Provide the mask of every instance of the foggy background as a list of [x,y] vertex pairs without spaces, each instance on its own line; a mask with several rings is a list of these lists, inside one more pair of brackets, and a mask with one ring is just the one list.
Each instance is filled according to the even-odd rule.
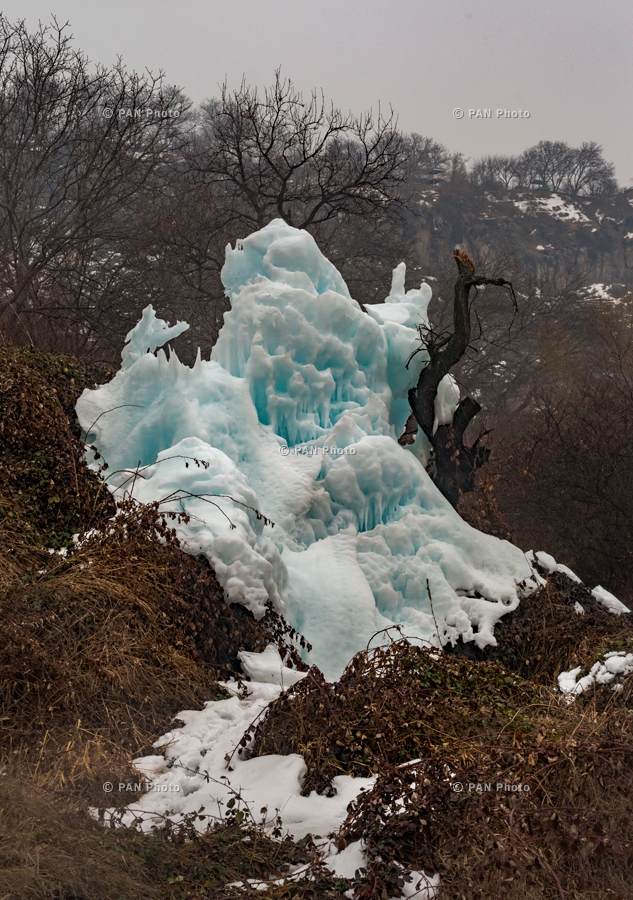
[[[518,153],[541,140],[565,141],[573,145],[594,140],[603,146],[605,158],[615,164],[618,181],[626,187],[633,181],[631,97],[633,93],[633,58],[629,48],[633,27],[633,5],[626,0],[559,2],[535,0],[510,4],[498,1],[397,0],[389,5],[375,0],[269,0],[265,4],[255,0],[181,0],[177,4],[160,0],[111,0],[106,4],[70,0],[4,0],[3,11],[10,19],[25,18],[30,29],[56,15],[60,23],[69,20],[76,44],[94,61],[109,65],[120,55],[130,69],[164,69],[168,83],[180,85],[196,104],[219,93],[218,86],[226,77],[233,88],[243,79],[262,88],[270,84],[277,66],[304,92],[318,86],[335,105],[358,113],[366,108],[391,105],[398,114],[401,129],[426,134],[473,159],[485,154]],[[495,119],[496,108],[530,110],[530,119]],[[492,120],[468,120],[468,108],[492,108]],[[461,122],[452,115],[456,106],[466,111]]]
[[[395,266],[406,264],[406,287],[431,284],[430,333],[441,340],[454,329],[455,246],[467,253],[485,277],[513,283],[516,308],[503,288],[489,283],[477,298],[468,348],[451,373],[479,410],[459,451],[469,467],[459,511],[477,528],[528,547],[545,547],[589,584],[599,584],[633,604],[633,176],[631,119],[633,6],[614,0],[599,8],[586,0],[532,0],[518,3],[409,0],[380,5],[374,0],[268,0],[83,3],[73,0],[11,0],[2,10],[4,114],[0,121],[0,346],[64,355],[95,368],[94,381],[119,364],[122,345],[149,302],[163,320],[190,323],[178,342],[177,354],[186,365],[210,355],[231,305],[221,275],[226,248],[277,218],[309,232],[360,304],[379,304],[388,296]],[[161,70],[167,84],[180,87],[200,113],[195,130],[180,112],[181,96],[155,84]],[[333,118],[308,106],[315,87],[334,105]],[[315,119],[319,136],[331,135],[319,151],[311,143]],[[491,110],[491,118],[469,118],[468,110]],[[374,109],[373,127],[366,129],[362,112]],[[517,114],[496,119],[497,108]],[[96,62],[107,70],[93,78]],[[130,114],[150,109],[152,118]]]

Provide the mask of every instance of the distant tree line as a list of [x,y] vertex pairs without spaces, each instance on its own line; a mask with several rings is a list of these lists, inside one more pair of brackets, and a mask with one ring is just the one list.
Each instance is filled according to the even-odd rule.
[[[565,531],[566,491],[578,493],[572,479],[583,470],[589,476],[608,460],[610,482],[585,493],[574,508],[579,516],[598,503],[604,540],[591,545],[587,527],[585,560],[590,577],[633,579],[630,515],[618,506],[621,497],[629,503],[630,387],[630,347],[603,417],[601,402],[607,370],[600,361],[580,387],[578,375],[596,349],[596,329],[579,288],[587,282],[575,261],[559,252],[546,269],[541,259],[530,270],[523,247],[489,244],[481,228],[486,193],[498,190],[543,190],[575,196],[608,195],[618,191],[613,168],[594,141],[574,148],[562,142],[541,141],[518,156],[489,156],[472,163],[427,136],[402,133],[393,112],[343,114],[316,91],[305,98],[280,72],[263,92],[244,83],[234,90],[224,84],[217,97],[195,109],[181,90],[167,85],[162,73],[139,75],[119,65],[94,68],[57,23],[33,31],[0,15],[0,343],[25,343],[116,366],[124,339],[146,305],[152,302],[164,318],[189,320],[192,329],[179,339],[178,353],[191,360],[198,346],[208,355],[229,305],[220,278],[227,246],[277,217],[310,232],[344,277],[353,296],[362,303],[379,302],[387,296],[393,267],[406,260],[408,286],[430,276],[434,289],[432,316],[437,335],[450,327],[454,277],[453,246],[467,244],[481,274],[469,345],[454,373],[482,409],[480,428],[492,429],[496,460],[505,476],[501,507],[526,543],[565,534],[560,551],[571,554],[573,535]],[[547,509],[548,534],[539,523],[537,496],[544,502],[563,468],[569,485]],[[493,280],[512,280],[518,305],[510,323],[506,294]],[[584,409],[591,405],[594,438],[582,444]],[[611,327],[630,329],[630,303],[612,312],[625,318]],[[622,193],[623,221],[631,209]],[[607,567],[608,546],[618,546]]]
[[131,73],[120,63],[110,68],[93,66],[74,46],[65,27],[40,25],[34,33],[0,15],[0,324],[11,338],[115,363],[122,340],[144,305],[152,301],[166,314],[191,320],[190,341],[208,351],[217,336],[227,304],[220,278],[225,246],[276,217],[310,231],[346,279],[353,295],[361,302],[377,302],[386,295],[392,268],[404,257],[415,274],[419,240],[418,196],[433,186],[448,193],[474,186],[534,186],[588,193],[613,189],[613,170],[594,143],[574,150],[561,143],[542,142],[516,158],[488,157],[467,170],[462,154],[452,154],[434,139],[399,131],[394,113],[343,114],[316,91],[306,98],[277,71],[273,84],[262,92],[244,83],[233,91],[225,84],[217,97],[195,110],[182,91],[166,84],[163,76]]
[[614,166],[604,159],[602,149],[596,142],[586,142],[577,148],[570,147],[567,143],[559,141],[542,141],[517,156],[492,155],[477,160],[470,169],[470,179],[475,186],[488,190],[496,188],[517,189],[542,189],[574,196],[608,194],[617,191],[617,183],[614,176]]

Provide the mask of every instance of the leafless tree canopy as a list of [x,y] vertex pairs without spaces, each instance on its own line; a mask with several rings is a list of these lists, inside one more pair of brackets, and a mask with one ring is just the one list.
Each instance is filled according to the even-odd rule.
[[574,196],[612,193],[617,187],[614,176],[614,166],[604,160],[602,148],[596,142],[586,142],[576,149],[561,141],[541,141],[517,157],[501,156],[487,156],[475,162],[471,170],[471,177],[474,184],[485,189],[497,187],[526,189],[536,187],[556,192],[561,191]]
[[280,217],[290,224],[303,229],[343,216],[353,215],[371,216],[386,203],[399,201],[398,189],[406,179],[408,154],[407,143],[397,129],[393,111],[386,118],[379,110],[376,117],[370,112],[357,116],[342,113],[315,91],[306,99],[277,70],[274,84],[261,95],[243,82],[238,90],[230,92],[225,82],[219,100],[205,104],[202,113],[202,134],[198,137],[199,166],[209,178],[221,184],[229,195],[239,201],[245,219],[252,228],[262,228],[272,217]]
[[[24,23],[0,17],[0,321],[14,340],[115,362],[120,344],[144,305],[151,301],[165,314],[189,319],[193,327],[183,340],[185,356],[200,343],[207,353],[218,333],[227,304],[220,278],[225,246],[276,217],[310,231],[346,279],[354,296],[362,303],[380,302],[388,293],[391,270],[404,258],[412,281],[439,269],[441,253],[464,240],[463,222],[480,186],[512,188],[541,184],[578,194],[605,190],[613,173],[596,143],[574,150],[561,143],[542,142],[519,157],[488,157],[467,168],[467,160],[426,136],[400,133],[393,113],[344,114],[316,91],[305,97],[277,71],[272,86],[261,91],[244,83],[233,91],[225,83],[218,97],[194,112],[181,90],[167,85],[162,75],[130,73],[120,61],[110,68],[92,65],[74,46],[67,28],[56,23],[30,33]],[[436,210],[429,234],[422,211],[430,204]]]
[[91,67],[85,57],[73,48],[66,28],[54,24],[29,34],[24,23],[11,24],[3,16],[0,20],[0,274],[3,298],[0,302],[0,318],[11,312],[26,332],[45,319],[67,320],[86,333],[99,316],[100,295],[117,276],[122,256],[119,245],[128,235],[131,210],[153,190],[166,156],[178,152],[188,104],[177,90],[164,88],[162,78],[128,73],[121,62],[109,69]]
[[263,95],[245,84],[231,93],[225,84],[220,97],[194,115],[183,92],[166,84],[162,75],[130,73],[120,61],[110,69],[93,65],[74,47],[67,27],[54,22],[30,34],[24,22],[12,23],[0,17],[0,320],[16,341],[32,341],[49,348],[115,360],[118,347],[142,307],[152,301],[165,313],[192,320],[191,339],[208,350],[216,337],[227,304],[219,277],[226,244],[279,216],[295,226],[310,229],[350,281],[361,301],[381,299],[375,292],[376,270],[387,293],[389,274],[409,240],[404,203],[410,146],[397,128],[394,114],[344,115],[315,92],[307,100],[279,75]]

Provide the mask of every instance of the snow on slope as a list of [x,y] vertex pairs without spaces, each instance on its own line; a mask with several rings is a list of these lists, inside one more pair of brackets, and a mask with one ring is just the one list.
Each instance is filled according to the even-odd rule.
[[[530,563],[534,563],[547,573],[559,572],[564,574],[574,582],[582,584],[581,580],[573,571],[563,564],[558,564],[550,554],[542,551],[537,552],[529,551],[525,555]],[[590,590],[594,599],[612,615],[628,614],[631,610],[627,607],[615,596],[600,585]],[[579,611],[584,612],[581,606]]]
[[513,200],[514,205],[523,212],[527,213],[538,210],[549,214],[556,218],[566,221],[574,221],[582,223],[589,223],[590,221],[584,213],[572,204],[564,200],[556,193],[552,193],[550,197],[530,197],[529,200]]
[[272,645],[263,654],[242,654],[242,668],[255,679],[246,685],[247,696],[242,695],[235,681],[222,684],[229,696],[225,699],[207,702],[202,710],[179,711],[177,719],[184,724],[162,736],[154,744],[158,754],[135,759],[133,766],[148,779],[146,788],[122,814],[112,810],[105,810],[106,822],[113,818],[119,824],[138,827],[146,831],[161,825],[166,817],[177,822],[200,811],[195,826],[202,831],[226,817],[231,799],[265,830],[272,832],[281,816],[284,834],[300,839],[309,833],[323,837],[337,830],[346,818],[348,805],[360,792],[373,786],[376,777],[362,778],[339,776],[333,779],[334,795],[324,796],[313,792],[307,797],[301,795],[302,782],[307,768],[303,757],[297,754],[261,756],[247,759],[236,751],[245,731],[283,690],[304,674],[283,667],[278,652]]
[[578,677],[583,667],[579,666],[571,670],[560,673],[557,680],[559,689],[570,703],[581,693],[588,690],[595,685],[604,685],[613,682],[611,689],[615,691],[622,688],[621,681],[616,681],[615,679],[624,677],[633,673],[633,654],[622,651],[610,651],[603,655],[604,662],[596,661],[588,673],[582,677]]
[[[363,840],[353,842],[339,852],[336,842],[331,839],[346,819],[348,805],[374,786],[377,777],[336,776],[332,780],[333,792],[328,796],[312,791],[307,797],[300,794],[306,767],[303,757],[297,754],[283,756],[273,754],[251,758],[240,750],[240,740],[247,729],[285,689],[307,675],[284,667],[277,648],[270,644],[263,653],[239,653],[242,667],[252,681],[245,685],[232,681],[221,684],[228,695],[226,699],[207,702],[203,710],[184,710],[177,715],[180,726],[159,738],[154,744],[157,754],[134,760],[134,767],[145,777],[144,788],[123,811],[115,809],[90,810],[95,818],[102,814],[104,823],[138,828],[147,832],[164,825],[166,819],[178,824],[189,817],[201,832],[238,812],[271,836],[279,838],[289,835],[297,841],[311,833],[317,846],[320,861],[333,873],[342,878],[353,878],[357,870],[367,866]],[[406,878],[401,896],[433,900],[441,876],[402,870]],[[263,890],[271,884],[286,884],[310,876],[309,865],[290,868],[288,873],[272,882],[249,880],[248,885]],[[136,784],[118,783],[119,792],[136,790]],[[240,882],[226,886],[246,886]]]
[[[408,370],[404,367],[418,340],[417,326],[426,326],[430,287],[404,292],[405,264],[396,269],[387,302],[365,313],[351,297],[342,278],[308,234],[276,220],[228,250],[222,277],[232,305],[210,359],[188,367],[159,347],[186,328],[184,323],[168,328],[149,307],[127,340],[121,369],[109,384],[84,392],[76,407],[88,444],[95,444],[108,464],[110,489],[145,502],[162,500],[164,509],[189,513],[191,522],[177,526],[181,538],[192,553],[204,553],[215,567],[229,602],[241,602],[260,617],[268,599],[315,646],[307,661],[319,664],[327,678],[336,678],[376,630],[401,622],[407,635],[435,643],[462,638],[482,646],[494,643],[494,622],[518,605],[520,592],[535,587],[531,566],[517,547],[471,529],[434,487],[424,467],[426,448],[421,438],[408,449],[396,443],[409,413],[407,394],[426,359],[417,353]],[[438,417],[450,420],[457,397],[450,383]],[[257,510],[275,522],[274,529],[262,519]]]

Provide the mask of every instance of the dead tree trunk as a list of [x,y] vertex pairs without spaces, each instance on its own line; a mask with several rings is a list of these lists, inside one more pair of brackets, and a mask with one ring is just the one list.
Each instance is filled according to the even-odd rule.
[[[461,251],[453,250],[458,272],[454,293],[453,320],[454,331],[449,335],[424,334],[422,348],[429,353],[429,361],[420,374],[415,388],[411,388],[408,395],[413,417],[430,442],[434,451],[435,482],[438,488],[455,508],[461,494],[473,491],[475,471],[489,458],[489,450],[480,446],[481,434],[469,448],[464,443],[464,433],[468,425],[481,409],[480,403],[468,396],[462,399],[456,409],[452,423],[439,425],[434,432],[435,416],[435,402],[440,382],[462,358],[470,342],[471,328],[469,297],[472,289],[484,285],[507,286],[517,304],[511,283],[501,278],[488,278],[475,274],[475,268],[469,256]],[[408,422],[400,442],[409,443],[412,430]]]

